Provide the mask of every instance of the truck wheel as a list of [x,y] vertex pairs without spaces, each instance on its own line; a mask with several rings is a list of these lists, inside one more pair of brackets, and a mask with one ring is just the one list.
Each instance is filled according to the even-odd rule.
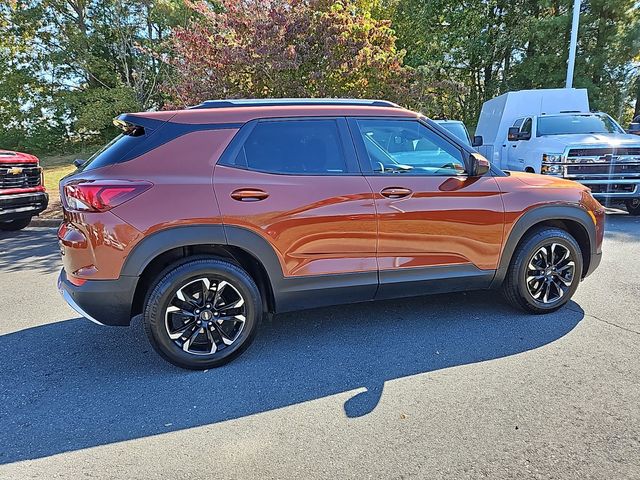
[[18,219],[6,222],[0,222],[0,230],[9,231],[17,231],[23,229],[28,226],[31,220],[31,217],[27,217],[29,218]]
[[583,265],[583,261],[580,247],[576,240],[565,231],[557,228],[545,227],[525,235],[514,253],[507,274],[503,283],[503,292],[508,301],[514,306],[536,314],[553,312],[567,303],[575,292],[580,281]]
[[176,366],[188,369],[208,369],[226,364],[245,350],[254,339],[259,321],[262,317],[262,303],[259,290],[252,278],[243,269],[232,263],[215,257],[205,258],[200,257],[186,262],[169,271],[156,282],[146,300],[144,311],[144,322],[146,333],[154,349],[165,359]]
[[625,202],[628,213],[635,216],[640,215],[640,198],[632,198],[634,199],[626,200],[626,202]]

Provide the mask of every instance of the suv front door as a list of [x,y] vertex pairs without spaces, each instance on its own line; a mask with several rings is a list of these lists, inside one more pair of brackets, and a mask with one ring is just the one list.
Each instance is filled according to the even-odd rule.
[[455,289],[457,285],[466,290],[472,285],[480,288],[488,286],[497,267],[502,244],[504,212],[497,181],[489,174],[481,177],[468,177],[467,159],[463,149],[417,119],[363,118],[349,118],[349,124],[363,171],[374,192],[378,226],[378,244],[377,251],[380,285],[377,298],[385,298]]

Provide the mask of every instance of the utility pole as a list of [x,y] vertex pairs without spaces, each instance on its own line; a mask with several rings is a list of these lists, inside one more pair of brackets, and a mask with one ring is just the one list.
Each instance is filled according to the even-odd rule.
[[567,67],[566,88],[572,88],[574,72],[576,51],[579,19],[581,0],[574,0],[573,11],[572,27],[570,41],[570,47]]

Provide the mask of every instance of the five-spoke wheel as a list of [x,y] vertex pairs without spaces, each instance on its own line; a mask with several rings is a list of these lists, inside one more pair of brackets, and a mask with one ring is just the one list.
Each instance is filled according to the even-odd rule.
[[515,251],[503,284],[503,291],[506,297],[513,305],[535,313],[545,313],[553,311],[559,308],[569,301],[577,288],[583,269],[583,262],[580,246],[574,237],[564,230],[552,227],[543,227],[528,234],[523,238]]
[[526,281],[528,290],[533,298],[546,304],[552,304],[564,296],[572,285],[575,273],[575,263],[572,258],[570,250],[566,247],[558,243],[552,243],[541,246],[532,256],[528,265]]
[[189,282],[177,290],[165,312],[165,323],[168,335],[183,351],[196,355],[207,355],[212,354],[233,344],[242,332],[246,320],[244,299],[238,290],[227,281],[214,278],[203,277]]
[[181,367],[197,369],[210,368],[226,363],[243,351],[253,339],[258,321],[262,314],[262,305],[258,288],[252,278],[240,267],[226,260],[209,258],[186,261],[172,269],[158,281],[147,301],[145,312],[145,326],[152,345],[164,358]]

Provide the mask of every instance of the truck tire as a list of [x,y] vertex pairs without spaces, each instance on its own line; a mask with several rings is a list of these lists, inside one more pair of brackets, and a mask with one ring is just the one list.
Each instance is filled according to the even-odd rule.
[[640,215],[640,198],[632,198],[634,199],[627,200],[625,201],[626,207],[627,210],[629,214],[635,216]]
[[27,218],[23,218],[5,222],[0,222],[0,230],[9,231],[16,231],[21,230],[28,226],[31,220],[31,216]]
[[582,274],[583,260],[579,243],[568,233],[560,228],[544,227],[526,234],[515,251],[502,287],[505,297],[513,306],[535,314],[549,313],[559,309],[569,301],[577,288]]
[[241,353],[252,343],[262,316],[262,302],[259,289],[250,275],[237,265],[216,257],[199,257],[195,259],[189,259],[164,274],[157,280],[146,300],[144,310],[144,324],[147,335],[154,349],[166,360],[179,367],[193,370],[214,368],[226,364]]

